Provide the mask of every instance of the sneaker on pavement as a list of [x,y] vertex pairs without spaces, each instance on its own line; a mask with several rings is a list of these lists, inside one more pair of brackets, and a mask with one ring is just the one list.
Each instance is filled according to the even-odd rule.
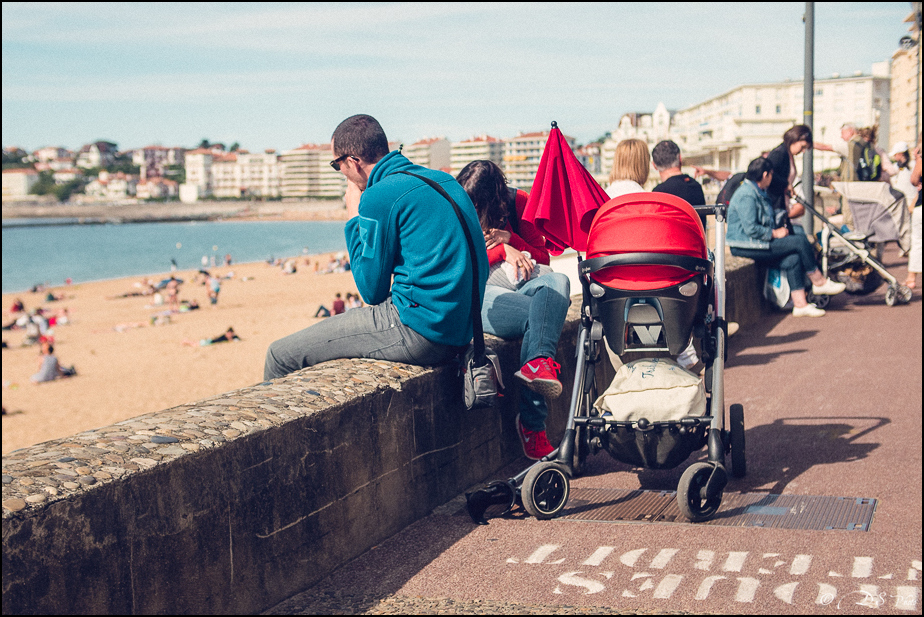
[[826,279],[824,284],[820,285],[820,286],[812,284],[812,292],[816,295],[838,295],[846,289],[846,284],[840,282],[836,282],[829,279]]
[[817,308],[816,304],[809,304],[803,307],[793,307],[793,317],[820,317],[825,315],[825,310]]
[[539,460],[543,457],[551,453],[554,449],[548,441],[546,431],[532,431],[524,427],[520,421],[519,413],[516,417],[517,431],[521,441],[525,455],[532,460]]
[[562,393],[562,385],[558,378],[558,372],[561,367],[553,358],[536,358],[525,364],[515,374],[529,389],[547,398],[557,398]]

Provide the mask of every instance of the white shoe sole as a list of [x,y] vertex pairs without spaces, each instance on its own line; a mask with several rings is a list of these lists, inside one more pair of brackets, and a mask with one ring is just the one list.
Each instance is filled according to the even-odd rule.
[[562,392],[562,386],[559,381],[555,381],[540,379],[527,379],[520,370],[513,375],[517,378],[527,387],[531,390],[541,395],[546,398],[554,399],[560,396]]

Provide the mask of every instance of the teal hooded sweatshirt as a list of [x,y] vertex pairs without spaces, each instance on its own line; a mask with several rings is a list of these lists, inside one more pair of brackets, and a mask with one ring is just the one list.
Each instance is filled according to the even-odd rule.
[[478,267],[478,307],[482,303],[488,272],[488,262],[483,235],[474,206],[464,189],[448,174],[415,165],[396,150],[381,159],[373,168],[360,201],[358,215],[347,222],[345,232],[353,276],[359,293],[367,304],[380,304],[390,295],[403,323],[432,342],[454,346],[466,345],[472,338],[471,298],[472,294],[472,266],[468,246],[459,221],[451,204],[431,187],[419,179],[395,172],[408,171],[434,180],[452,197],[461,209],[474,242]]

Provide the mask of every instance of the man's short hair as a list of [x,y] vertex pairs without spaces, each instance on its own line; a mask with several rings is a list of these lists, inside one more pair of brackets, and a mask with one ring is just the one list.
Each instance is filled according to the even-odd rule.
[[762,157],[758,157],[750,162],[746,174],[746,178],[756,184],[763,179],[764,173],[773,171],[773,164],[769,159]]
[[332,136],[334,156],[351,155],[359,158],[366,163],[375,163],[388,154],[389,150],[387,138],[381,126],[374,117],[364,114],[357,114],[346,119],[338,125]]
[[680,149],[674,141],[666,140],[657,144],[652,151],[651,156],[653,164],[658,171],[663,171],[674,168],[679,168],[681,163],[680,158]]
[[841,130],[847,129],[851,129],[855,131],[857,130],[856,124],[849,122],[842,124]]

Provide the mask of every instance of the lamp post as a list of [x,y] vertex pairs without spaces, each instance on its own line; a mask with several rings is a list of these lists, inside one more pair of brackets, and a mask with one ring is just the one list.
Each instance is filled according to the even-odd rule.
[[[803,123],[813,130],[814,64],[814,2],[806,2],[804,18],[805,27],[804,90],[804,100]],[[810,207],[814,207],[814,183],[813,148],[809,147],[803,154],[803,172],[802,179],[803,193],[805,200]],[[802,225],[805,231],[810,237],[814,235],[814,216],[808,211],[802,216]]]

